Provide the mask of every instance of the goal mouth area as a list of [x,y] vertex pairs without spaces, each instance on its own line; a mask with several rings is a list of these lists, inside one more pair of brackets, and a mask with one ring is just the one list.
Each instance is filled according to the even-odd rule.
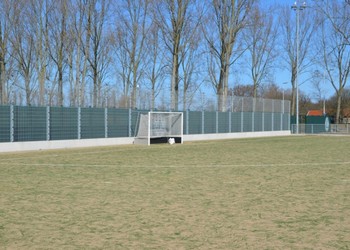
[[171,144],[176,143],[183,143],[183,112],[155,112],[151,111],[146,114],[139,114],[138,119],[138,126],[136,130],[137,131],[134,142],[136,144],[147,144],[147,145],[159,143],[167,143]]
[[[174,138],[176,144],[179,143],[181,144],[182,142],[182,137],[176,136],[164,136],[162,137],[151,137],[150,140],[150,144],[161,144],[168,143],[168,142],[170,138]],[[134,139],[136,144],[147,144],[148,142],[148,138],[146,137],[137,137]]]
[[150,138],[150,144],[153,144],[168,143],[168,142],[170,138],[174,138],[175,139],[175,143],[180,143],[182,142],[182,138],[180,137],[152,137],[154,138]]

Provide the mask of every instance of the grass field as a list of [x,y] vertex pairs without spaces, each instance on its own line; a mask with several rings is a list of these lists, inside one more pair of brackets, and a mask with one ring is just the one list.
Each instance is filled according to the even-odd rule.
[[123,146],[51,151],[0,154],[0,249],[237,249],[350,249],[350,137],[292,136],[287,137],[214,141],[186,143],[182,145]]

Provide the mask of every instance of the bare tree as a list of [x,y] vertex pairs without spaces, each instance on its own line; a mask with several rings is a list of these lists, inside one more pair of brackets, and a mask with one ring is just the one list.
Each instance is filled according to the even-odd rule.
[[[218,98],[217,100],[218,110],[223,111],[225,110],[228,88],[228,81],[230,70],[230,68],[238,58],[242,55],[243,51],[238,49],[237,37],[245,26],[246,27],[248,15],[255,0],[212,0],[209,9],[209,19],[204,28],[205,38],[209,47],[210,55],[215,59],[210,59],[210,63],[209,65],[218,69],[218,77],[216,72],[210,68],[209,72],[212,72],[211,77],[211,82],[215,89]],[[236,45],[236,51],[234,49]]]
[[328,1],[325,3],[320,3],[316,2],[316,5],[319,10],[325,15],[330,24],[333,28],[339,35],[343,37],[344,41],[347,45],[350,45],[350,35],[348,31],[348,27],[350,20],[349,11],[350,5],[350,1],[348,0],[343,1],[345,2],[333,1]]
[[1,1],[0,4],[0,104],[7,104],[7,92],[8,84],[7,86],[8,71],[7,69],[9,65],[10,56],[9,53],[10,48],[9,41],[9,35],[10,30],[9,15],[11,15],[12,4],[8,1]]
[[348,18],[350,14],[350,7],[345,5],[345,3],[341,4],[335,2],[330,6],[326,6],[327,13],[326,11],[322,12],[326,14],[326,19],[323,20],[322,26],[321,39],[322,59],[322,63],[325,69],[325,72],[330,81],[330,82],[336,93],[337,102],[336,115],[336,122],[339,123],[340,121],[341,108],[343,93],[344,89],[345,89],[350,72],[350,46],[348,34],[350,33],[350,23]]
[[148,67],[145,68],[145,76],[146,82],[149,82],[149,87],[151,91],[150,102],[150,108],[151,110],[155,109],[155,102],[156,98],[159,94],[162,87],[165,74],[165,59],[164,52],[161,47],[160,34],[157,24],[153,22],[149,30],[147,37],[147,41],[146,45],[147,51],[147,63]]
[[30,6],[25,4],[20,1],[15,1],[14,6],[14,12],[17,14],[13,16],[11,20],[12,32],[10,41],[14,51],[13,55],[17,63],[18,70],[24,81],[23,85],[18,85],[19,88],[25,91],[26,103],[28,106],[32,105],[35,91],[36,91],[37,87],[34,81],[32,81],[34,76],[33,75],[35,67],[35,40],[34,35],[33,22],[31,22],[31,18],[32,14]]
[[231,93],[230,94],[235,96],[246,97],[252,97],[254,94],[254,86],[250,85],[238,84],[236,84],[233,89],[230,90]]
[[[200,61],[202,57],[202,53],[199,49],[200,42],[199,33],[198,36],[194,36],[198,39],[191,39],[189,46],[187,47],[182,56],[183,60],[181,62],[182,79],[183,87],[183,108],[184,110],[188,109],[191,102],[196,92],[200,87],[203,81],[199,80],[200,68],[201,64]],[[197,31],[192,31],[195,32]]]
[[58,105],[61,106],[63,105],[63,100],[64,96],[63,92],[64,86],[64,76],[67,60],[67,56],[68,30],[68,15],[70,6],[69,5],[68,0],[61,0],[56,3],[56,7],[50,16],[49,27],[49,34],[50,38],[49,47],[50,58],[54,63],[56,67],[57,71],[57,91]]
[[[297,35],[296,22],[292,15],[294,11],[288,6],[281,10],[282,14],[280,18],[280,30],[282,37],[281,42],[282,40],[283,61],[286,69],[290,70],[291,76],[292,97],[291,104],[291,114],[295,116],[296,106],[296,91],[297,64],[297,60],[299,63],[298,67],[299,71],[298,74],[300,75],[304,73],[315,63],[312,59],[316,56],[310,53],[314,52],[311,45],[313,36],[317,28],[318,24],[316,20],[315,15],[307,8],[303,10],[298,10],[300,15],[300,25],[299,38],[297,42],[296,35]],[[299,56],[297,59],[297,44],[299,42]]]
[[276,26],[274,16],[270,14],[273,12],[272,8],[268,9],[265,13],[259,6],[254,6],[251,13],[249,18],[250,22],[247,28],[244,33],[244,38],[246,45],[248,49],[249,57],[248,63],[250,70],[250,76],[253,81],[254,91],[254,97],[257,97],[257,91],[259,87],[262,83],[269,75],[275,59],[277,56],[276,42],[277,40],[277,24]]
[[79,102],[79,106],[85,106],[85,97],[86,83],[88,68],[88,59],[90,56],[90,38],[92,31],[92,14],[94,5],[91,2],[91,0],[81,0],[78,5],[80,10],[82,11],[86,11],[86,15],[81,17],[85,17],[82,22],[83,28],[83,32],[80,37],[80,43],[82,47],[82,51],[84,56],[81,77],[81,84],[80,89],[78,95]]
[[164,43],[171,56],[171,82],[170,86],[171,98],[171,110],[178,110],[180,74],[181,56],[192,34],[189,27],[191,23],[192,17],[194,20],[194,8],[190,7],[194,5],[194,0],[160,0],[155,2],[155,18],[162,32]]
[[86,59],[86,63],[83,67],[83,78],[89,65],[89,70],[91,74],[92,84],[92,106],[95,107],[102,105],[101,93],[103,82],[105,79],[110,61],[109,54],[110,45],[110,41],[109,36],[105,29],[109,7],[109,0],[87,0],[88,10],[86,28],[86,40],[83,45],[83,49],[84,55]]
[[90,46],[83,46],[84,42],[89,39],[84,40],[84,34],[88,39],[91,29],[89,24],[88,15],[90,9],[87,5],[87,0],[78,0],[73,3],[72,9],[73,13],[77,13],[76,15],[72,15],[73,20],[72,22],[73,24],[70,30],[70,36],[73,41],[72,48],[72,53],[76,60],[72,59],[74,75],[73,78],[74,83],[72,83],[71,98],[72,98],[71,102],[73,105],[80,106],[82,103],[84,106],[84,94],[81,93],[85,90],[85,83],[87,67],[87,61],[86,57],[83,57],[83,50],[85,47],[85,54],[89,55],[88,51]]
[[202,61],[204,58],[204,49],[202,46],[203,38],[201,26],[204,18],[205,9],[197,3],[196,8],[197,12],[195,16],[191,14],[193,20],[186,26],[188,30],[184,33],[190,34],[187,38],[186,45],[181,52],[181,62],[180,64],[182,89],[183,97],[182,95],[183,108],[184,110],[189,109],[192,103],[194,97],[197,91],[201,86],[204,81],[203,79],[200,79],[200,74],[203,73],[201,70],[204,64]]
[[130,59],[127,53],[128,52],[121,47],[123,46],[118,46],[118,39],[122,39],[123,35],[119,33],[117,33],[117,38],[113,41],[115,55],[116,55],[117,62],[116,64],[117,70],[116,70],[118,78],[122,81],[122,90],[123,94],[122,95],[122,99],[119,104],[121,106],[125,108],[129,105],[131,100],[129,100],[129,90],[131,85],[131,81],[132,75],[131,77]]
[[35,51],[36,57],[35,68],[37,75],[39,85],[38,98],[38,105],[45,105],[45,91],[46,85],[47,67],[49,62],[48,49],[49,42],[48,35],[48,23],[49,14],[53,7],[51,0],[30,0],[29,3],[32,12],[31,19],[32,24],[33,22],[35,41]]
[[283,97],[283,91],[279,86],[274,83],[272,83],[265,85],[262,89],[262,96],[263,98],[272,99],[282,99]]
[[[119,47],[115,52],[120,53],[118,57],[120,61],[121,71],[119,71],[124,81],[123,85],[124,85],[123,91],[125,100],[127,101],[129,94],[129,88],[131,88],[131,107],[136,108],[137,91],[143,71],[143,67],[145,59],[145,44],[147,33],[149,29],[148,20],[149,5],[150,1],[148,0],[125,0],[117,2],[116,7],[118,15],[117,22],[117,32],[116,43],[115,45]],[[126,102],[124,106],[128,106]]]

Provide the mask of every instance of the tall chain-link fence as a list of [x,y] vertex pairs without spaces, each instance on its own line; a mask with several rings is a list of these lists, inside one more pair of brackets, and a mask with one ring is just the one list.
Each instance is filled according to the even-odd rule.
[[283,113],[290,113],[290,101],[286,100],[278,100],[258,98],[244,97],[233,96],[229,96],[227,99],[226,110],[232,112],[260,112]]

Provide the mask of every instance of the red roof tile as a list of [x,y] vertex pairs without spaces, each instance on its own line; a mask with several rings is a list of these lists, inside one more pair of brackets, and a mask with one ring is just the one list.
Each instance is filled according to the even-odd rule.
[[324,115],[322,110],[309,110],[307,114],[307,116],[323,116]]

